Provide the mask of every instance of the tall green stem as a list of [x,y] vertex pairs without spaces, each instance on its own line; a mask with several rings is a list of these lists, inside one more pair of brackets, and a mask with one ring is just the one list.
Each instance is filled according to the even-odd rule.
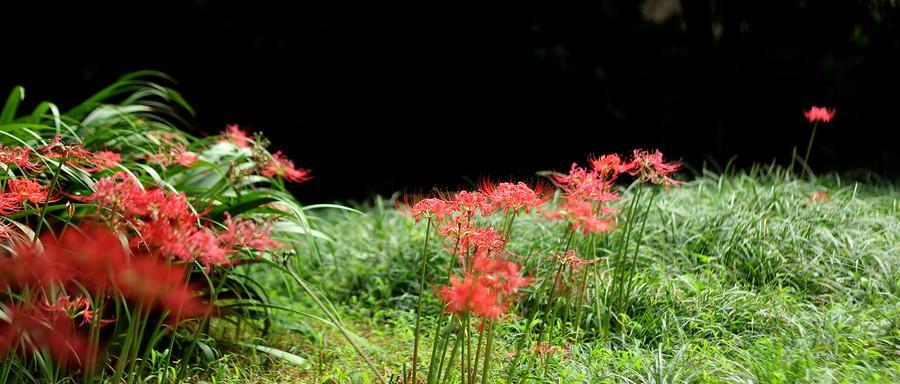
[[36,243],[38,241],[45,217],[47,209],[50,199],[50,195],[56,187],[61,169],[67,158],[67,156],[61,157],[51,180],[51,183],[47,191],[47,195],[44,200],[34,234],[33,238],[32,243]]
[[481,380],[483,384],[487,384],[490,370],[491,359],[492,351],[492,347],[494,332],[494,322],[490,321],[489,324],[487,340],[485,348],[484,360]]
[[806,169],[809,168],[808,160],[810,155],[817,129],[818,125],[818,121],[813,124],[813,129],[809,140],[806,152],[804,157],[804,161],[803,168],[801,172],[801,178],[805,176]]
[[421,258],[421,264],[418,300],[415,321],[414,348],[413,354],[411,375],[413,382],[416,380],[418,359],[419,344],[421,329],[421,315],[423,303],[423,298],[425,294],[425,284],[428,258],[427,255],[429,237],[431,230],[431,217],[428,217],[426,225],[426,233]]
[[641,226],[636,241],[635,250],[631,260],[626,289],[623,293],[622,298],[623,301],[620,305],[620,309],[624,310],[626,304],[625,299],[626,295],[630,293],[632,286],[636,269],[637,258],[641,245],[645,227],[649,214],[649,212],[653,204],[657,191],[654,189],[643,215]]

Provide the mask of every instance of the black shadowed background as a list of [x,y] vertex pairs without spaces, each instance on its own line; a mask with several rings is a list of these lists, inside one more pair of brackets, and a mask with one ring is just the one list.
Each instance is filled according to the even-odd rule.
[[838,108],[833,122],[820,128],[811,162],[814,170],[853,173],[860,169],[895,178],[900,167],[896,113],[900,102],[900,4],[892,1],[775,0],[771,1],[621,0],[492,3],[426,2],[329,2],[156,0],[46,3],[0,7],[4,34],[0,64],[0,92],[18,84],[26,87],[26,107],[48,99],[66,109],[129,71],[152,68],[170,74],[198,114],[190,119],[194,133],[213,134],[230,122],[264,133],[299,165],[314,169],[316,180],[295,188],[301,201],[367,198],[372,193],[456,186],[479,177],[532,177],[537,170],[562,169],[592,153],[625,152],[634,147],[658,148],[694,167],[721,167],[734,157],[738,166],[775,160],[787,164],[793,147],[805,147],[811,127],[801,113],[813,104]]

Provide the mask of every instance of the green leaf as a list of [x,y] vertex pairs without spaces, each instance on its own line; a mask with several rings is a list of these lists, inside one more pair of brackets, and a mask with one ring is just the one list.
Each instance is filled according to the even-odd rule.
[[252,348],[276,358],[281,359],[289,363],[300,367],[307,368],[308,364],[307,359],[292,353],[279,349],[256,344],[252,344],[243,342],[238,342],[239,345],[249,348]]
[[18,108],[19,103],[23,100],[25,91],[22,86],[15,86],[8,97],[3,109],[0,113],[0,124],[7,124],[13,121]]

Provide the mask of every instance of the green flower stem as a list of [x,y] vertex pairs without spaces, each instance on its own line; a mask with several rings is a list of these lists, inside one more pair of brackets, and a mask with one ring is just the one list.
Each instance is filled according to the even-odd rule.
[[425,295],[425,285],[428,256],[428,247],[429,237],[431,230],[431,224],[432,218],[428,217],[426,224],[426,233],[421,258],[421,266],[419,286],[419,290],[415,320],[414,345],[411,372],[412,381],[416,380],[417,374],[419,343],[421,333],[421,315],[423,303],[423,298]]

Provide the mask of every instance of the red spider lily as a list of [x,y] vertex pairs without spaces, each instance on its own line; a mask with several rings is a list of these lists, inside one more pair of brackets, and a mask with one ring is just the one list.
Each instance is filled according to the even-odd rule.
[[37,148],[37,152],[48,158],[54,159],[65,158],[67,164],[76,165],[80,162],[88,161],[92,158],[93,154],[85,149],[82,145],[75,144],[73,145],[68,145],[63,142],[61,135],[56,135],[48,144]]
[[8,165],[11,164],[15,165],[23,170],[35,172],[43,170],[43,165],[37,162],[33,162],[30,160],[31,154],[31,149],[27,147],[23,147],[19,146],[13,147],[0,146],[0,164]]
[[200,157],[195,153],[188,151],[183,144],[178,143],[160,151],[159,153],[153,154],[149,154],[145,156],[147,162],[154,164],[158,164],[162,166],[167,167],[177,164],[186,167],[192,167]]
[[68,280],[68,268],[59,265],[55,259],[41,255],[36,249],[29,244],[22,243],[17,246],[15,256],[6,255],[0,256],[0,289],[14,289],[26,287],[50,287],[56,282]]
[[91,309],[91,302],[87,297],[81,296],[74,300],[69,296],[59,296],[56,303],[50,304],[45,297],[42,305],[43,309],[49,312],[55,312],[73,318],[81,316],[83,320],[78,326],[97,323],[101,327],[110,323],[114,322],[114,320],[110,320],[96,319],[94,313]]
[[8,190],[4,195],[11,197],[17,202],[21,204],[27,202],[38,205],[43,204],[49,199],[49,201],[55,201],[59,199],[59,196],[53,195],[48,195],[48,191],[43,188],[39,183],[33,180],[19,178],[21,179],[10,179],[7,186]]
[[502,182],[496,185],[490,182],[483,182],[480,187],[481,193],[485,194],[491,201],[493,207],[507,211],[517,211],[524,208],[528,213],[533,208],[543,205],[548,200],[544,184],[538,184],[533,189],[523,182],[513,183]]
[[223,132],[221,132],[221,137],[220,141],[228,142],[240,148],[245,148],[250,147],[250,140],[247,133],[240,128],[237,124],[228,124]]
[[21,204],[16,197],[9,194],[0,194],[0,216],[5,216],[19,211],[23,208]]
[[487,196],[477,191],[471,192],[463,190],[456,193],[453,200],[453,204],[457,210],[463,213],[470,214],[474,213],[476,210],[480,210],[484,214],[490,213],[493,209],[492,205],[489,201]]
[[579,230],[585,235],[592,233],[602,233],[610,231],[614,228],[612,219],[605,216],[616,212],[613,208],[602,206],[596,207],[594,203],[568,196],[566,196],[559,204],[558,210],[545,214],[546,217],[553,220],[566,220],[570,223],[572,231]]
[[445,216],[454,210],[454,204],[446,200],[438,198],[428,198],[422,199],[413,204],[409,202],[409,197],[405,196],[402,204],[398,202],[396,208],[406,215],[414,218],[417,223],[422,218],[430,219],[436,222],[442,221]]
[[292,182],[302,183],[311,179],[310,172],[308,169],[298,169],[291,160],[286,158],[280,150],[272,155],[272,160],[262,165],[260,172],[263,176],[270,177],[277,177],[285,179]]
[[164,257],[172,257],[187,261],[198,260],[208,267],[215,265],[220,266],[229,264],[228,251],[221,246],[219,238],[208,230],[182,221],[150,221],[141,226],[141,237],[136,239],[136,244],[143,244],[149,247],[151,251]]
[[484,285],[479,279],[472,276],[468,276],[462,279],[457,276],[451,276],[449,285],[441,287],[439,294],[440,298],[446,302],[446,311],[456,315],[461,316],[471,312],[477,316],[481,317],[494,319],[498,318],[506,311],[506,307],[503,303],[499,301],[499,296],[497,292]]
[[89,355],[87,341],[76,332],[72,320],[64,314],[53,311],[49,311],[31,303],[7,305],[5,311],[6,321],[0,321],[0,355],[4,355],[14,349],[21,350],[26,356],[36,351],[49,351],[54,360],[64,366],[71,366],[92,367],[95,358]]
[[227,249],[253,248],[259,250],[271,250],[281,248],[285,246],[271,238],[271,233],[267,223],[261,226],[251,220],[234,220],[226,211],[225,230],[219,233],[220,239]]
[[808,120],[811,123],[819,121],[828,122],[833,118],[836,113],[836,109],[831,109],[824,107],[812,106],[808,111],[804,111],[804,115]]
[[478,317],[496,319],[506,312],[509,300],[513,297],[518,290],[530,284],[530,279],[521,276],[518,265],[502,258],[477,256],[473,262],[473,267],[462,279],[458,276],[451,276],[449,285],[440,287],[439,298],[446,303],[446,311],[458,315],[464,315],[471,312]]
[[114,167],[121,163],[122,159],[121,155],[115,152],[104,150],[93,154],[90,160],[85,166],[81,166],[80,168],[90,173],[103,171]]
[[475,230],[475,223],[466,216],[459,215],[461,216],[451,216],[449,220],[445,221],[441,227],[438,228],[438,235],[457,241],[459,241],[461,245],[465,239]]
[[472,231],[465,239],[462,243],[467,246],[474,247],[478,249],[484,249],[490,251],[495,251],[504,247],[506,243],[506,240],[503,235],[491,228],[479,228]]
[[557,347],[549,344],[543,343],[536,343],[532,349],[532,352],[543,358],[549,356],[557,354],[561,350]]
[[676,162],[666,163],[661,152],[657,150],[652,153],[648,151],[635,149],[633,153],[631,174],[638,177],[639,181],[644,182],[650,182],[655,184],[668,185],[679,185],[683,183],[670,178],[669,175],[681,168],[680,162]]
[[[186,269],[181,266],[170,264],[161,259],[144,255],[129,255],[116,233],[100,227],[87,227],[80,231],[67,231],[58,241],[48,235],[41,236],[42,252],[28,244],[18,246],[16,256],[0,259],[0,273],[2,286],[11,288],[34,287],[49,287],[57,283],[74,288],[83,287],[92,292],[101,292],[113,288],[126,299],[168,310],[176,315],[174,320],[189,316],[208,314],[208,306],[196,298],[195,290],[188,286]],[[89,322],[94,313],[84,313],[85,320]],[[211,236],[212,242],[218,240]]]
[[[12,225],[0,222],[0,241],[12,238],[13,231],[13,227]],[[0,215],[4,215],[2,205],[2,200],[0,200]]]
[[508,260],[498,257],[476,257],[473,263],[474,269],[480,274],[482,283],[494,290],[502,293],[506,295],[512,295],[520,289],[525,287],[531,284],[531,280],[521,275],[519,265]]
[[194,212],[183,193],[167,193],[161,189],[143,190],[138,182],[124,174],[120,173],[111,177],[102,179],[96,183],[96,192],[80,200],[95,203],[115,213],[110,221],[114,224],[123,220],[138,230],[140,236],[131,240],[132,246],[142,246],[164,257],[172,257],[182,260],[198,260],[208,267],[215,265],[229,265],[228,251],[221,243],[236,240],[232,235],[239,234],[243,241],[253,242],[257,245],[262,245],[265,239],[247,231],[246,226],[238,233],[231,233],[232,237],[221,238],[198,224],[199,215]]
[[605,203],[611,202],[619,200],[619,196],[613,189],[612,181],[597,171],[590,170],[579,167],[573,163],[568,174],[553,174],[553,180],[556,185],[563,190],[566,196]]
[[830,200],[830,198],[827,192],[821,191],[817,191],[819,192],[815,192],[810,195],[810,200],[814,202],[826,202]]
[[624,162],[617,154],[606,154],[608,155],[603,155],[598,158],[588,159],[593,169],[600,175],[608,180],[614,180],[620,174],[629,172],[633,164]]
[[182,266],[168,264],[158,259],[144,256],[135,256],[126,264],[116,266],[113,276],[115,286],[123,296],[142,304],[162,308],[170,312],[169,320],[176,322],[186,318],[204,316],[211,313],[211,306],[204,303],[197,297],[196,290],[190,287],[186,282],[187,272]]
[[577,256],[577,251],[571,250],[561,254],[556,257],[556,261],[561,264],[565,264],[569,266],[572,270],[580,270],[583,266],[588,265],[595,263],[598,259],[590,260],[583,259]]

